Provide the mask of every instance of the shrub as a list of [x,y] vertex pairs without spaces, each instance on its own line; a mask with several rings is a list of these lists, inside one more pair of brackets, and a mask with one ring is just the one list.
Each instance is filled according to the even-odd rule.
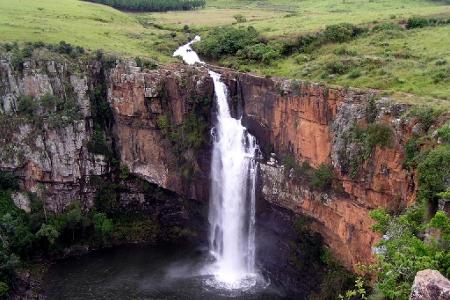
[[8,284],[2,281],[0,283],[0,297],[2,298],[6,298],[8,296],[9,292],[9,288]]
[[412,17],[408,19],[406,24],[406,28],[411,29],[416,28],[420,28],[425,27],[429,25],[429,23],[428,19],[420,17]]
[[245,23],[247,21],[246,17],[240,14],[235,15],[233,16],[237,22],[238,23]]
[[243,49],[238,51],[237,55],[241,56],[243,58],[267,64],[269,64],[280,57],[280,53],[278,51],[267,45],[262,43],[259,43],[254,45],[248,46]]
[[109,146],[107,142],[105,132],[104,134],[103,130],[98,127],[96,127],[93,132],[89,141],[87,144],[88,151],[92,153],[99,154],[103,155],[107,157],[111,157],[112,155],[112,151]]
[[349,65],[346,64],[339,60],[331,60],[333,61],[328,62],[325,67],[328,73],[332,74],[336,74],[341,75],[347,73],[347,72],[349,69]]
[[369,124],[366,130],[366,145],[371,151],[377,146],[384,148],[392,146],[392,142],[393,142],[392,138],[393,134],[391,127],[385,124]]
[[375,25],[372,29],[372,31],[376,31],[393,30],[400,30],[403,28],[399,25],[394,23],[382,23]]
[[217,59],[227,55],[235,55],[240,50],[242,50],[249,46],[259,43],[259,33],[251,26],[246,28],[220,27],[214,29],[201,41],[195,44],[194,46],[199,54],[205,57],[213,59]]
[[423,201],[427,201],[433,205],[437,199],[437,194],[444,191],[446,188],[446,182],[450,177],[450,144],[438,145],[435,149],[428,152],[418,166],[418,174],[419,172],[418,180],[419,184],[418,195],[419,199]]
[[53,245],[60,234],[53,225],[46,224],[42,224],[41,228],[39,230],[36,234],[36,237],[43,238],[45,238],[51,246],[52,245]]
[[439,83],[447,79],[448,78],[450,78],[450,69],[439,69],[432,73],[433,82],[435,83]]
[[95,201],[95,207],[97,211],[105,213],[109,216],[116,215],[119,211],[120,206],[119,199],[119,194],[118,192],[119,186],[115,184],[106,184],[101,186],[97,192],[95,198],[94,203]]
[[366,118],[368,123],[372,123],[375,122],[378,116],[378,109],[376,105],[376,100],[375,96],[371,95],[372,96],[369,96],[368,102],[366,108]]
[[142,69],[151,69],[149,70],[157,69],[158,66],[156,62],[152,60],[148,59],[145,59],[138,57],[135,58],[136,64],[136,65]]
[[444,143],[450,143],[450,126],[448,123],[437,130],[437,135],[441,140]]
[[321,164],[314,172],[312,177],[311,184],[312,187],[321,190],[326,190],[330,189],[332,185],[332,181],[334,177],[332,165],[325,164]]
[[348,75],[348,78],[353,79],[355,79],[361,76],[361,71],[358,69],[355,68],[351,70]]
[[442,58],[438,59],[437,59],[435,63],[435,65],[439,66],[447,64],[447,60]]
[[340,47],[336,49],[335,49],[334,53],[337,55],[341,55],[356,56],[357,54],[358,53],[354,50],[349,50],[347,47],[343,46],[344,47]]
[[327,26],[322,34],[324,41],[329,42],[337,42],[339,43],[348,41],[361,34],[364,30],[349,23],[339,23],[341,24],[329,25]]
[[37,101],[36,101],[30,96],[20,96],[18,99],[18,113],[26,116],[30,116],[30,117],[34,116],[37,111],[38,107]]
[[407,115],[417,118],[418,121],[422,129],[426,132],[429,130],[429,129],[434,123],[436,119],[440,114],[440,111],[437,110],[431,107],[423,106],[417,106],[415,107],[409,111]]
[[97,234],[101,239],[105,243],[107,239],[112,236],[113,230],[114,228],[113,221],[107,217],[105,213],[94,213],[93,216],[93,222],[94,228]]
[[162,131],[164,135],[168,135],[169,131],[170,131],[171,125],[169,118],[165,115],[160,115],[162,116],[158,116],[156,122],[159,129],[162,130]]
[[[446,276],[449,276],[450,266],[450,262],[446,253],[449,245],[447,240],[450,218],[441,212],[438,212],[428,224],[424,224],[424,209],[418,205],[410,208],[398,216],[390,216],[385,211],[379,210],[373,211],[371,215],[377,223],[374,227],[376,230],[384,234],[387,238],[381,240],[377,246],[378,261],[377,268],[379,270],[376,288],[380,290],[387,299],[408,299],[409,297],[411,286],[417,271],[429,268],[438,270]],[[420,237],[424,236],[424,230],[429,227],[437,228],[441,230],[443,234],[440,242],[434,241],[423,241]]]
[[370,212],[370,217],[377,222],[372,226],[372,230],[376,232],[383,233],[387,232],[389,223],[391,219],[390,215],[387,213],[385,209],[381,208],[374,210]]
[[404,163],[404,167],[409,168],[415,168],[418,162],[417,160],[419,153],[420,155],[420,144],[417,138],[413,137],[409,139],[405,145],[404,149],[405,155]]

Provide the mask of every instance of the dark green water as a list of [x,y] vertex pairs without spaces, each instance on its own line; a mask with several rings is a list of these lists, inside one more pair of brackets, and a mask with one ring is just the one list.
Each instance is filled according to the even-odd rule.
[[207,284],[212,278],[208,275],[204,275],[204,266],[207,265],[208,256],[206,252],[198,249],[186,249],[182,247],[171,247],[157,248],[146,245],[132,245],[103,250],[77,257],[62,260],[51,266],[44,279],[44,287],[46,296],[50,299],[171,299],[205,299],[209,300],[220,299],[286,299],[281,291],[277,289],[266,279],[266,283],[245,291],[220,290]]

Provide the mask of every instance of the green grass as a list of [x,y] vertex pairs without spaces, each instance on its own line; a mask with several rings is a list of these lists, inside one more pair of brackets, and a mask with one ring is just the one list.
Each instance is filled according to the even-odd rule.
[[268,37],[274,37],[291,35],[323,29],[327,25],[345,22],[360,24],[393,19],[404,19],[413,15],[424,16],[439,14],[450,14],[450,5],[435,1],[419,0],[325,0],[307,0],[301,1],[287,0],[248,1],[242,0],[208,0],[206,10],[179,12],[157,13],[150,14],[156,22],[167,25],[180,24],[185,24],[197,29],[205,29],[204,25],[222,25],[235,23],[233,14],[241,14],[249,20],[244,24],[253,26]]
[[[177,39],[173,39],[170,31],[153,28],[144,28],[133,16],[106,6],[80,1],[71,0],[0,0],[0,42],[15,41],[19,42],[32,41],[43,41],[49,43],[57,43],[61,40],[93,50],[100,49],[128,56],[147,56],[165,62],[171,61],[170,54],[178,44]],[[178,38],[185,39],[182,35],[178,33]]]
[[[319,0],[268,0],[264,1],[228,0],[208,0],[206,9],[182,12],[152,13],[125,13],[106,6],[75,0],[0,0],[0,42],[10,42],[43,41],[47,43],[58,43],[62,40],[92,50],[100,49],[129,57],[140,56],[149,57],[164,63],[177,61],[170,56],[178,45],[186,41],[189,35],[182,30],[186,24],[192,32],[204,35],[213,27],[221,25],[245,26],[252,25],[266,38],[275,39],[291,38],[305,33],[322,30],[326,25],[347,22],[371,27],[376,22],[398,22],[414,15],[433,16],[450,16],[450,5],[441,2],[422,0]],[[447,105],[447,103],[432,98],[450,99],[450,86],[447,74],[450,63],[450,25],[404,31],[383,31],[365,36],[343,44],[331,44],[320,47],[309,54],[296,54],[282,58],[270,65],[265,64],[243,65],[245,69],[259,74],[304,79],[338,85],[386,90],[404,102],[428,102],[433,105]],[[329,74],[330,63],[341,63],[348,67],[340,74]],[[247,22],[236,24],[235,15],[243,15]],[[422,97],[412,97],[403,93],[409,93]]]
[[[409,30],[380,31],[346,43],[325,45],[310,53],[296,54],[280,60],[270,66],[259,64],[247,66],[251,71],[265,75],[298,78],[338,85],[378,89],[393,92],[404,92],[426,97],[446,99],[450,99],[450,50],[448,46],[450,42],[450,25]],[[336,63],[344,65],[346,70],[339,74],[333,74],[328,70],[330,65]],[[422,102],[433,101],[429,104],[447,106],[449,101],[434,100],[417,97],[417,101]],[[414,102],[414,99],[405,98],[404,102]]]

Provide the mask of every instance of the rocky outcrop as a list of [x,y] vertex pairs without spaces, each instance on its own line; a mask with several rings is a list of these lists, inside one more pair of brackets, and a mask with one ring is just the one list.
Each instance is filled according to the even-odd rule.
[[[119,160],[120,167],[163,188],[170,190],[188,198],[204,200],[208,198],[209,151],[210,105],[213,95],[212,81],[205,70],[178,66],[143,71],[132,61],[121,62],[108,71],[99,60],[75,64],[62,58],[49,61],[41,58],[33,58],[24,62],[22,70],[15,70],[10,56],[2,56],[0,63],[0,169],[13,172],[22,179],[24,189],[36,193],[46,200],[46,207],[51,211],[62,211],[74,201],[81,200],[85,207],[92,206],[97,187],[89,183],[92,176],[113,176]],[[181,144],[185,139],[183,135],[192,127],[183,127],[187,119],[194,114],[201,116],[204,123],[200,125],[204,133],[194,152]],[[76,115],[65,116],[65,108],[60,111],[45,108],[41,101],[48,96],[54,97],[63,103],[74,103],[77,109]],[[97,111],[105,107],[95,107],[95,101],[104,101],[99,105],[110,105],[113,112],[111,133],[97,128],[99,122],[95,119],[104,118]],[[105,145],[113,149],[108,155],[88,148],[94,132],[99,130],[100,136],[106,134]],[[28,210],[26,194],[14,195],[14,200],[20,206]],[[168,128],[162,128],[158,121],[161,117],[165,117]],[[34,110],[21,111],[21,101]],[[175,138],[169,137],[181,127],[183,132]],[[97,114],[93,116],[91,112],[96,110]],[[191,172],[183,172],[184,168]]]
[[[210,111],[209,104],[203,112],[197,109],[200,100],[211,104],[214,93],[211,80],[205,69],[179,68],[162,69],[144,73],[138,68],[131,65],[121,64],[112,71],[109,78],[108,97],[114,112],[115,121],[114,132],[117,139],[117,148],[122,164],[128,167],[131,172],[161,187],[193,199],[208,200],[209,160],[210,154],[208,150],[210,121]],[[203,121],[206,129],[203,136],[203,147],[194,154],[190,148],[182,153],[177,153],[175,148],[181,137],[171,140],[169,131],[182,126],[191,113],[204,115]],[[183,168],[178,162],[180,158],[176,155],[182,155],[194,170],[193,174],[182,174]],[[162,124],[157,123],[164,119],[166,128],[161,128]]]
[[439,271],[427,269],[428,270],[419,271],[416,275],[412,288],[411,293],[410,300],[441,300],[450,299],[450,281],[442,275]]
[[327,193],[312,191],[309,187],[296,184],[286,178],[283,167],[271,166],[265,164],[261,164],[259,173],[262,187],[262,197],[269,202],[290,210],[298,214],[307,216],[314,220],[309,225],[310,229],[321,234],[325,241],[332,250],[336,257],[350,268],[358,263],[367,262],[372,255],[372,251],[371,246],[379,237],[370,229],[373,224],[372,219],[368,216],[369,211],[345,195],[341,195],[331,191]]
[[[369,215],[371,209],[382,207],[392,210],[406,207],[415,201],[415,186],[414,175],[403,168],[403,145],[409,136],[412,125],[399,118],[408,106],[393,103],[386,98],[381,98],[373,91],[363,91],[329,87],[300,81],[265,78],[225,70],[221,70],[230,89],[232,98],[243,107],[243,120],[250,132],[255,135],[267,158],[270,152],[275,152],[280,160],[284,157],[293,157],[299,166],[305,162],[316,168],[322,164],[329,164],[333,166],[336,179],[338,183],[334,191],[321,192],[313,191],[309,185],[284,174],[289,173],[272,166],[262,165],[260,175],[263,187],[263,197],[270,202],[298,213],[312,217],[316,221],[310,226],[321,234],[338,259],[349,268],[353,268],[357,263],[368,263],[372,261],[371,249],[379,238],[371,229],[373,222]],[[354,145],[347,139],[351,130],[356,124],[363,127],[368,124],[368,114],[374,114],[375,122],[387,124],[393,129],[393,144],[385,148],[376,147],[369,159],[362,161],[356,170],[356,176],[352,176],[349,166],[357,153]],[[373,97],[377,97],[376,107],[371,108],[367,105]]]
[[[24,63],[23,72],[15,72],[9,59],[0,59],[0,106],[2,113],[0,117],[0,169],[14,171],[22,178],[26,190],[45,195],[47,200],[46,204],[52,211],[61,211],[71,203],[71,199],[81,198],[84,187],[84,178],[88,175],[103,175],[109,171],[103,156],[89,153],[85,146],[90,136],[91,129],[89,93],[89,77],[96,76],[85,69],[78,73],[73,70],[64,62],[37,60],[31,60]],[[16,114],[20,108],[19,102],[21,98],[29,96],[31,100],[26,106],[38,105],[37,101],[45,95],[52,95],[68,101],[74,101],[79,108],[79,114],[74,118],[69,118],[62,114],[54,116],[54,120],[48,117],[40,116],[42,107],[32,115],[24,117]]]
[[[206,69],[201,67],[169,66],[155,70],[142,70],[133,62],[121,62],[107,71],[99,60],[74,66],[66,61],[32,60],[25,62],[23,72],[15,71],[9,58],[2,58],[0,62],[1,129],[0,136],[0,169],[13,171],[20,176],[26,190],[42,194],[48,208],[53,211],[60,211],[76,200],[82,200],[86,207],[91,206],[98,187],[90,182],[92,177],[103,177],[109,180],[118,180],[120,170],[143,179],[186,198],[207,202],[209,190],[210,135],[213,85]],[[311,218],[310,228],[321,234],[338,259],[350,269],[357,263],[367,263],[372,261],[371,249],[379,237],[370,230],[373,223],[369,215],[371,209],[379,207],[395,210],[409,205],[415,201],[415,179],[413,174],[403,168],[403,146],[413,128],[413,123],[403,121],[400,116],[406,108],[379,96],[372,113],[367,105],[376,92],[332,88],[305,82],[265,78],[218,69],[229,89],[235,115],[242,115],[244,124],[257,139],[266,159],[274,151],[280,160],[291,155],[297,164],[307,163],[316,168],[323,164],[332,164],[334,174],[333,189],[325,191],[314,190],[306,181],[291,176],[290,170],[283,170],[282,163],[267,165],[262,163],[260,169],[261,198],[274,205]],[[353,163],[358,145],[351,141],[348,134],[355,125],[366,126],[370,117],[393,128],[393,143],[388,147],[374,149],[369,159],[363,160],[356,168]],[[35,102],[47,94],[54,95],[66,101],[74,100],[79,110],[77,115],[55,122],[55,118],[42,117],[40,122],[17,114],[19,97],[30,95]],[[97,108],[92,100],[100,95],[112,112],[112,124],[105,140],[113,150],[112,157],[90,152],[89,145],[96,130],[96,119],[92,117]],[[127,189],[119,194],[122,203],[145,203],[145,197],[139,189]],[[18,206],[29,209],[26,195],[16,194],[14,200]]]

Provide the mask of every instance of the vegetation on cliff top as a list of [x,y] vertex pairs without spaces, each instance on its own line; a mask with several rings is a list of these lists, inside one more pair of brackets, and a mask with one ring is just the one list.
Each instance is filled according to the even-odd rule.
[[[347,86],[376,88],[393,92],[404,92],[419,95],[425,98],[400,96],[394,97],[406,102],[416,101],[426,102],[430,105],[449,105],[429,98],[450,98],[448,69],[450,58],[445,47],[450,42],[448,32],[449,25],[430,28],[435,19],[448,20],[450,8],[445,2],[421,0],[414,1],[398,0],[386,2],[373,1],[339,2],[330,0],[316,1],[307,0],[300,3],[292,0],[242,1],[208,0],[206,9],[184,12],[154,13],[125,13],[101,5],[73,0],[51,1],[47,0],[37,1],[26,0],[21,6],[9,1],[0,1],[0,19],[2,23],[0,34],[4,42],[44,41],[57,44],[62,40],[89,50],[103,49],[107,51],[129,56],[145,56],[164,63],[173,61],[172,54],[178,45],[188,40],[194,33],[208,36],[209,29],[215,34],[224,29],[214,29],[219,25],[230,25],[237,30],[244,24],[255,29],[259,37],[257,43],[248,44],[239,51],[229,52],[233,57],[221,58],[219,63],[245,71],[251,71],[269,76],[284,76]],[[370,29],[368,34],[352,33],[359,38],[349,40],[339,35],[334,36],[325,35],[330,42],[317,42],[321,32],[337,27],[343,27],[342,23],[350,23],[344,26]],[[199,45],[199,49],[204,48],[203,54],[215,61],[218,53]],[[310,42],[313,46],[314,51],[308,51]],[[345,40],[346,46],[339,43]]]

